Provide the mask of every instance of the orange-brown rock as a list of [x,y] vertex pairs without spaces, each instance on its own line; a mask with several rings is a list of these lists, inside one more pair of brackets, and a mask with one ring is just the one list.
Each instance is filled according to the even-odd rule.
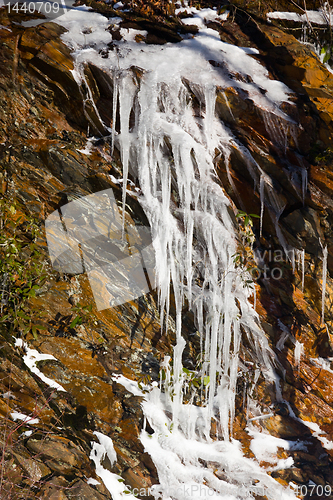
[[[332,76],[311,50],[280,29],[259,22],[256,29],[236,11],[227,23],[209,26],[218,30],[222,39],[241,46],[257,46],[260,51],[259,60],[266,65],[271,78],[280,78],[294,90],[293,104],[283,106],[286,114],[302,126],[295,131],[280,118],[275,121],[288,145],[286,152],[265,125],[264,118],[272,118],[233,88],[218,89],[216,112],[238,140],[272,181],[276,198],[284,209],[280,215],[279,226],[288,244],[306,250],[304,288],[301,267],[285,259],[278,265],[266,255],[262,260],[271,267],[279,265],[282,273],[281,280],[255,279],[256,308],[270,344],[276,355],[282,395],[289,403],[296,420],[285,403],[276,400],[276,390],[260,377],[254,396],[263,413],[271,412],[274,416],[258,421],[265,431],[295,443],[303,437],[309,442],[307,451],[280,451],[279,458],[294,457],[294,469],[273,471],[272,476],[286,486],[290,480],[305,485],[310,479],[318,484],[332,483],[330,450],[296,418],[318,424],[323,432],[320,437],[333,441],[332,369],[329,364],[319,364],[332,356],[332,326],[331,308],[333,259],[332,204],[333,189],[330,151],[326,148],[332,137]],[[48,278],[29,303],[32,318],[43,328],[34,336],[31,330],[24,338],[30,347],[57,359],[37,363],[42,373],[63,386],[66,392],[53,390],[23,363],[23,349],[13,347],[13,340],[1,326],[0,428],[6,479],[3,489],[5,495],[21,492],[27,496],[33,482],[37,498],[51,500],[112,498],[104,486],[87,484],[87,477],[97,478],[89,457],[95,429],[110,436],[114,442],[118,462],[111,467],[105,458],[103,463],[133,487],[148,487],[159,480],[151,457],[144,452],[139,436],[143,423],[140,401],[112,379],[116,372],[136,381],[146,375],[157,380],[160,359],[172,352],[175,335],[173,328],[162,334],[155,294],[113,309],[87,314],[74,308],[94,303],[86,275],[71,277],[54,272],[47,266]],[[85,147],[87,123],[91,124],[95,135],[103,136],[105,131],[91,103],[83,110],[82,90],[72,76],[74,65],[68,49],[59,38],[64,29],[48,22],[32,29],[14,25],[2,9],[0,13],[0,36],[4,43],[0,49],[0,154],[1,192],[8,204],[15,200],[19,205],[14,223],[21,215],[26,221],[31,214],[43,221],[76,188],[83,195],[112,187],[117,199],[122,199],[119,185],[111,182],[109,174],[122,177],[118,151],[111,159],[108,143],[101,139],[90,156],[78,151]],[[240,148],[233,145],[227,170],[224,159],[218,160],[217,172],[236,209],[259,215],[261,207],[259,194]],[[101,70],[89,65],[85,70],[85,77],[102,120],[108,125],[117,121],[112,115],[112,82]],[[281,248],[273,215],[265,206],[263,222],[263,236],[259,238],[259,221],[254,220],[257,248],[261,252]],[[177,41],[182,21],[158,19],[158,26],[125,13],[122,21],[148,27],[151,34],[164,25],[159,41]],[[237,397],[234,436],[241,441],[245,455],[253,459],[246,410]],[[325,326],[321,319],[322,265],[319,240],[329,250],[327,294],[325,300]],[[303,167],[307,172],[309,181],[304,199],[291,174],[293,167]],[[173,16],[173,4],[141,3],[139,8],[162,18],[168,10]],[[193,361],[199,348],[198,335],[191,335],[185,356]],[[136,217],[141,218],[142,212],[134,196],[128,195],[127,202]],[[40,420],[34,424],[11,418],[14,411]],[[295,341],[303,344],[304,350],[298,366],[295,360]],[[46,242],[43,235],[39,242],[40,258],[46,260]],[[251,346],[244,341],[243,362],[250,359]],[[195,331],[192,315],[184,310],[189,331]],[[82,316],[80,325],[70,328],[71,322],[78,313]],[[256,2],[238,2],[242,8],[254,8]],[[216,476],[223,478],[223,472],[210,463]],[[211,436],[221,438],[214,421]],[[133,223],[131,215],[126,213],[126,222]],[[135,70],[136,79],[140,80],[140,70]],[[289,333],[282,343],[286,328]]]

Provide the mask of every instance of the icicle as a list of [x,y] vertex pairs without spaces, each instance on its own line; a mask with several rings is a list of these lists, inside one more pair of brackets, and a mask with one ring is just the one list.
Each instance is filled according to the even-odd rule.
[[263,175],[261,175],[260,178],[260,200],[261,204],[260,221],[260,237],[262,237],[263,218],[264,212],[264,205],[265,197],[264,192],[265,184],[265,180]]
[[[101,118],[93,97],[93,94],[90,87],[85,74],[84,69],[84,65],[75,63],[75,68],[72,72],[78,84],[80,92],[82,96],[83,104],[83,111],[87,120],[88,124],[87,137],[89,137],[89,125],[92,125],[93,129],[97,126],[93,121],[91,117],[91,113],[86,111],[87,103],[93,108],[95,115],[99,121],[101,130],[105,129],[105,126]],[[81,83],[84,82],[84,85]]]
[[304,345],[298,341],[296,340],[295,344],[294,353],[294,362],[295,366],[298,370],[299,372],[300,366],[300,362],[302,354],[303,356],[304,350]]
[[302,198],[303,206],[305,203],[305,198],[307,190],[308,176],[306,168],[302,168],[301,174],[302,176]]
[[242,204],[242,199],[241,195],[238,190],[231,175],[230,168],[230,163],[229,165],[230,159],[230,150],[226,150],[228,151],[224,152],[224,161],[226,169],[226,171],[229,183],[232,188],[233,192],[237,197],[239,203]]
[[323,247],[323,262],[322,281],[322,311],[321,320],[322,324],[324,324],[324,320],[325,300],[326,290],[327,270],[327,260],[328,252],[327,247],[326,245],[324,249]]
[[[224,44],[208,30],[205,35],[160,47],[113,41],[114,48],[107,59],[101,58],[94,47],[79,52],[82,59],[110,72],[113,78],[111,153],[115,146],[119,149],[123,166],[123,217],[125,213],[126,188],[129,166],[136,173],[142,194],[140,200],[150,224],[156,257],[161,328],[172,328],[176,335],[172,366],[170,358],[165,357],[159,388],[154,386],[149,394],[142,394],[144,416],[155,431],[149,438],[144,429],[141,434],[142,443],[152,457],[157,469],[160,485],[156,485],[156,497],[185,500],[189,495],[178,487],[200,484],[200,493],[192,491],[193,497],[206,496],[206,487],[217,496],[244,499],[249,497],[249,487],[255,482],[265,489],[270,500],[285,499],[291,496],[271,477],[263,472],[254,461],[243,456],[239,444],[232,438],[232,421],[235,415],[235,399],[239,369],[239,356],[242,335],[247,335],[247,345],[251,345],[255,375],[252,393],[261,373],[269,380],[276,380],[272,365],[273,354],[255,311],[249,301],[251,291],[243,285],[247,272],[234,266],[233,256],[237,251],[237,234],[230,213],[230,202],[217,182],[214,168],[216,151],[224,156],[230,183],[234,188],[228,166],[230,152],[235,146],[240,150],[257,190],[260,178],[261,212],[261,233],[264,206],[271,214],[284,249],[289,250],[277,223],[284,208],[269,176],[263,172],[245,147],[238,143],[226,126],[215,116],[216,88],[221,89],[225,82],[225,71],[211,66],[207,56],[220,59],[233,68],[235,55],[249,60],[253,82],[260,73],[260,86],[264,85],[268,97],[255,91],[250,95],[256,104],[264,103],[270,111],[264,116],[276,143],[285,145],[287,134],[274,114],[280,100],[289,98],[280,86],[279,98],[275,98],[274,84],[263,67],[241,49]],[[201,378],[201,387],[193,392],[189,404],[184,404],[184,394],[189,383],[182,362],[185,344],[182,334],[183,323],[182,316],[184,304],[191,306],[200,336],[201,364],[194,375]],[[109,39],[109,20],[95,13],[85,12],[86,23],[92,22],[101,40]],[[217,462],[228,478],[222,481],[208,468],[202,465],[203,460]],[[212,442],[210,435],[212,419],[219,420],[218,431],[225,441]],[[193,89],[200,106],[205,104],[205,114],[198,117],[189,88]],[[175,320],[169,315],[170,301],[175,304]],[[131,391],[134,384],[122,377],[121,382]],[[192,404],[196,391],[201,400],[199,407]],[[131,110],[135,115],[135,123],[130,131]],[[116,134],[116,122],[119,113],[120,133]],[[243,84],[250,90],[258,85]],[[136,387],[135,396],[141,392]]]
[[214,120],[215,112],[216,94],[216,90],[215,86],[210,85],[205,88],[205,105],[206,109],[205,120],[205,132],[207,144],[208,151],[212,153],[212,140],[213,142],[212,134],[214,130],[213,122]]
[[291,249],[289,253],[291,253],[291,260],[293,272],[295,275],[295,249],[293,249],[295,248]]
[[111,144],[111,156],[113,155],[114,149],[115,140],[116,128],[117,106],[118,96],[118,77],[116,72],[115,71],[113,78],[113,92],[112,113],[112,123]]
[[287,150],[288,139],[287,136],[287,130],[286,124],[282,125],[280,117],[270,112],[264,110],[260,110],[262,115],[266,130],[272,142],[277,145],[283,148],[285,154]]
[[123,171],[122,207],[123,215],[123,232],[124,234],[125,211],[126,199],[127,181],[128,177],[129,157],[131,143],[129,127],[130,127],[130,115],[133,104],[135,87],[132,81],[132,75],[121,78],[118,94],[119,96],[120,130],[120,146]]
[[283,324],[281,320],[278,320],[278,325],[282,331],[283,332],[281,336],[276,345],[276,348],[281,351],[283,350],[285,342],[289,337],[293,343],[294,341],[294,340],[290,333],[289,329]]
[[288,339],[289,335],[289,333],[287,332],[283,332],[276,345],[276,348],[280,351],[282,351],[284,348],[285,341]]
[[[279,226],[279,219],[285,208],[286,204],[282,202],[280,198],[276,194],[273,183],[269,175],[265,173],[254,159],[248,150],[247,150],[240,144],[233,140],[233,142],[242,155],[248,170],[254,182],[254,190],[255,192],[258,184],[257,179],[259,174],[260,184],[259,188],[261,205],[260,230],[262,235],[263,214],[265,205],[268,210],[275,226],[277,236],[281,245],[283,248],[287,257],[292,263],[292,259],[289,255],[291,249],[288,245]],[[230,183],[230,175],[227,170],[228,178]]]
[[305,250],[300,250],[296,249],[297,263],[297,268],[298,270],[301,269],[302,276],[301,283],[301,287],[302,293],[304,290],[304,279],[305,275],[304,271],[305,263]]
[[302,292],[304,292],[304,287],[305,271],[305,249],[303,249],[302,252],[302,256],[301,260],[302,266]]
[[231,116],[234,121],[235,119],[235,118],[232,111],[230,106],[229,101],[224,91],[222,90],[221,92],[222,94],[228,109]]

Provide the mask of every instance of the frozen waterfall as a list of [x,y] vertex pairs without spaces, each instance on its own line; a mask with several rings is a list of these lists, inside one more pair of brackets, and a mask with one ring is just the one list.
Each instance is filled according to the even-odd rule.
[[[115,43],[115,49],[104,59],[98,52],[112,40],[107,25],[119,22],[81,9],[70,12],[58,20],[69,30],[62,36],[72,49],[76,60],[75,76],[78,82],[84,79],[84,65],[89,62],[105,70],[113,84],[113,116],[120,115],[120,131],[110,130],[112,145],[120,151],[123,168],[123,208],[125,204],[127,178],[129,170],[137,176],[142,194],[140,200],[150,222],[156,255],[158,286],[162,326],[167,323],[170,301],[174,301],[176,309],[176,341],[172,360],[165,358],[160,386],[151,388],[143,404],[144,413],[155,433],[150,437],[143,428],[142,442],[154,461],[159,475],[160,484],[156,489],[156,498],[184,500],[201,497],[198,488],[212,492],[212,498],[250,498],[261,491],[270,499],[294,498],[294,493],[274,481],[254,460],[244,457],[239,443],[232,438],[237,380],[240,373],[240,352],[245,338],[256,364],[267,379],[275,381],[272,363],[273,356],[257,315],[249,301],[251,290],[244,284],[249,277],[246,272],[234,264],[234,256],[237,252],[237,235],[232,206],[217,179],[214,160],[219,156],[228,161],[231,146],[237,142],[229,130],[215,114],[216,89],[232,85],[245,88],[258,107],[279,117],[283,116],[278,105],[283,100],[288,100],[288,89],[281,83],[270,79],[265,68],[250,56],[254,50],[229,45],[221,41],[216,31],[201,27],[197,36],[187,38],[178,44],[155,46],[134,42],[134,30],[120,29],[123,39]],[[201,406],[185,403],[183,399],[188,387],[188,372],[183,368],[182,357],[186,342],[182,334],[182,313],[185,302],[194,313],[197,329],[201,338],[201,361],[197,376],[201,378]],[[251,83],[231,80],[227,71],[251,74]],[[127,381],[118,377],[120,383],[137,395],[140,391]],[[210,60],[223,61],[226,71],[211,65]],[[219,440],[213,439],[211,429],[213,420]],[[264,186],[269,185],[266,178],[261,183],[262,201]],[[89,27],[89,36],[82,35],[84,27]],[[214,474],[211,462],[221,474]],[[140,68],[140,77],[135,72],[135,68]]]

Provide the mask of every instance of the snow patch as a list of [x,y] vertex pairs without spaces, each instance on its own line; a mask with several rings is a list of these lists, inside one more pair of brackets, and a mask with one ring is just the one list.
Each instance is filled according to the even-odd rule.
[[15,422],[17,420],[21,420],[25,423],[30,424],[35,424],[39,423],[40,420],[37,418],[33,418],[26,415],[22,413],[16,412],[11,412],[10,414],[12,418]]
[[104,447],[104,452],[108,457],[110,461],[111,465],[112,465],[117,461],[117,457],[116,453],[114,449],[113,442],[111,438],[99,432],[95,431],[94,434],[98,439],[100,443],[100,445]]
[[186,18],[182,18],[182,22],[185,24],[198,26],[198,28],[202,29],[206,28],[206,24],[209,22],[220,21],[224,21],[228,19],[230,12],[227,10],[219,15],[215,9],[208,8],[198,9],[194,7],[186,7],[180,8],[175,11],[176,15],[185,12],[192,15],[192,17]]
[[12,391],[8,391],[8,392],[2,394],[1,397],[5,399],[17,399],[15,395],[10,392]]
[[32,430],[29,430],[24,432],[21,434],[27,437],[30,437],[31,436],[33,432]]
[[333,360],[333,358],[327,358],[327,359],[320,357],[316,358],[310,358],[311,363],[312,363],[318,367],[322,368],[322,369],[331,373],[333,373],[333,371],[331,368],[331,363]]
[[304,345],[297,340],[296,340],[295,344],[294,355],[294,363],[295,365],[298,369],[299,370],[300,365],[301,357],[304,353]]
[[321,429],[317,423],[312,422],[304,420],[302,420],[302,423],[308,427],[312,432],[312,435],[318,439],[322,444],[324,448],[328,450],[332,450],[333,448],[333,441],[328,440],[325,436],[322,436],[322,434],[326,434],[326,432]]
[[23,357],[24,362],[31,372],[35,374],[45,383],[51,387],[57,389],[57,390],[66,392],[66,390],[59,384],[51,379],[47,377],[37,368],[36,364],[38,361],[49,360],[57,360],[53,355],[39,353],[36,349],[30,349],[25,342],[21,339],[15,339],[15,346],[20,347],[24,349],[26,353]]
[[[151,488],[152,495],[165,499],[186,500],[190,498],[206,498],[236,500],[251,498],[250,493],[267,494],[269,498],[279,500],[296,499],[293,491],[280,485],[263,470],[255,460],[243,457],[241,443],[233,439],[230,441],[212,440],[209,435],[210,429],[205,426],[207,408],[199,407],[189,404],[182,404],[178,414],[180,421],[180,426],[174,425],[170,417],[170,408],[167,394],[161,392],[160,388],[156,387],[145,388],[147,392],[141,392],[136,383],[121,375],[112,378],[136,396],[142,396],[142,407],[145,419],[154,433],[147,433],[145,422],[141,433],[140,438],[146,452],[150,454],[156,466],[160,483]],[[276,451],[278,446],[290,450],[305,449],[305,443],[298,442],[294,443],[273,437],[270,443],[270,449]],[[218,479],[213,470],[204,466],[208,462],[214,463],[219,468],[227,474],[228,480]],[[290,468],[294,460],[290,457],[286,459],[275,460],[272,469],[279,468]],[[260,442],[262,448],[267,436],[265,435]],[[254,490],[253,485],[254,478],[258,481]]]
[[307,451],[306,442],[298,441],[291,441],[275,437],[267,433],[260,432],[254,429],[248,429],[247,430],[249,434],[253,438],[249,447],[256,457],[258,461],[262,461],[277,464],[276,469],[288,468],[293,465],[293,460],[291,456],[286,459],[278,459],[276,455],[279,447],[287,451],[291,451],[300,450]]
[[93,478],[88,478],[87,480],[87,484],[92,485],[99,485],[100,483],[100,482]]
[[93,147],[92,141],[88,139],[86,144],[85,148],[81,149],[77,149],[77,151],[88,156],[90,156],[92,151]]
[[122,477],[116,474],[112,473],[101,465],[101,462],[107,454],[112,466],[117,459],[116,453],[114,449],[112,439],[95,430],[94,434],[99,439],[99,443],[91,442],[92,448],[89,458],[94,462],[96,470],[96,474],[101,478],[105,486],[112,495],[112,500],[124,500],[125,498],[129,500],[136,500],[136,497],[129,492]]
[[332,26],[332,20],[331,16],[327,17],[327,14],[320,10],[316,11],[312,10],[307,10],[305,14],[300,14],[292,12],[285,12],[279,11],[271,12],[267,13],[267,19],[276,19],[285,20],[303,23],[308,23],[310,20],[310,23],[322,25],[326,25],[330,22]]

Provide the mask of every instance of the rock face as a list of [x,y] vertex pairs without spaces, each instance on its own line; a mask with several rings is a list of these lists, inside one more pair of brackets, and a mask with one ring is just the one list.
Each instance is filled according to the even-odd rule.
[[[333,412],[331,359],[333,352],[331,333],[333,325],[331,309],[333,261],[333,184],[331,143],[333,130],[333,77],[313,51],[279,27],[267,24],[261,13],[253,20],[254,2],[234,2],[237,8],[227,21],[209,23],[227,43],[258,48],[257,59],[268,68],[271,78],[280,79],[294,91],[293,103],[284,110],[290,119],[285,121],[257,109],[247,95],[232,88],[218,89],[216,111],[261,170],[251,171],[238,147],[233,150],[228,163],[217,159],[216,170],[226,192],[237,208],[247,213],[260,214],[260,191],[252,188],[263,180],[265,207],[261,232],[258,219],[254,219],[255,252],[248,257],[255,265],[256,307],[267,335],[280,363],[278,370],[283,379],[282,394],[290,406],[276,402],[273,389],[259,383],[256,396],[258,407],[273,414],[269,419],[254,421],[259,428],[274,436],[295,442],[304,435],[309,443],[308,451],[281,451],[281,459],[292,455],[295,466],[290,469],[272,471],[272,476],[282,483],[333,485],[332,468]],[[121,477],[133,488],[147,488],[158,482],[157,472],[149,455],[145,453],[139,437],[144,422],[139,400],[114,380],[114,374],[122,374],[133,380],[158,380],[160,361],[173,350],[175,334],[172,320],[167,332],[161,333],[156,292],[113,309],[98,311],[93,306],[92,294],[86,274],[71,276],[53,271],[48,263],[44,231],[38,239],[38,260],[45,261],[46,277],[26,301],[32,319],[23,334],[27,347],[55,357],[37,363],[38,369],[46,376],[60,384],[65,391],[52,389],[23,363],[24,349],[14,343],[10,323],[5,317],[0,323],[1,347],[0,414],[2,461],[1,498],[90,499],[112,498],[97,475],[90,457],[92,443],[98,442],[96,431],[112,437],[117,455],[116,464],[104,459],[103,466]],[[111,157],[106,139],[108,126],[117,120],[112,114],[112,83],[102,71],[90,64],[85,71],[92,98],[87,99],[87,88],[74,79],[71,53],[59,38],[65,29],[48,22],[26,29],[0,8],[0,65],[0,187],[5,205],[1,205],[1,228],[10,239],[15,231],[25,242],[25,249],[31,238],[32,220],[41,226],[48,215],[72,199],[112,187],[121,211],[121,191],[117,178],[122,176],[119,151]],[[146,43],[178,42],[184,33],[195,32],[197,28],[183,25],[170,2],[129,3],[136,13],[117,12],[109,5],[92,2],[93,7],[122,17],[123,26],[147,30]],[[234,436],[242,442],[245,453],[252,457],[243,406],[238,402]],[[184,310],[188,346],[185,355],[190,369],[198,347],[198,339],[189,333],[196,331],[191,313]],[[132,189],[127,200],[126,224],[134,225],[145,217]],[[327,246],[327,291],[324,302],[325,325],[322,321],[323,250]],[[85,151],[87,127],[97,138],[88,155]],[[282,256],[282,240],[287,247],[297,249],[290,259]],[[319,425],[321,432],[313,433],[300,420]],[[20,270],[12,279],[18,288],[23,283]],[[304,345],[298,361],[294,351],[297,344]],[[19,322],[14,335],[20,336],[24,330]],[[301,259],[304,251],[304,273]]]

